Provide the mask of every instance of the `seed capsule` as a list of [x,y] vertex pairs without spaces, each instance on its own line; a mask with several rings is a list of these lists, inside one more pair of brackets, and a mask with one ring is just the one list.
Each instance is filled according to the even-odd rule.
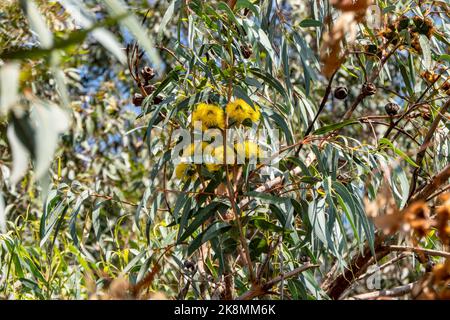
[[163,97],[161,96],[156,96],[153,101],[154,104],[158,104],[162,102],[163,101]]
[[424,104],[421,108],[420,110],[422,118],[426,121],[428,121],[432,118],[430,110],[431,110],[431,106],[428,104]]
[[450,95],[450,79],[447,80],[442,84],[440,89],[446,93],[448,95]]
[[156,74],[153,68],[149,67],[150,66],[145,66],[141,71],[141,73],[145,81],[148,81],[154,78]]
[[397,30],[400,31],[405,29],[408,28],[410,21],[410,20],[407,16],[403,15],[397,20],[396,24]]
[[390,116],[395,116],[398,112],[400,108],[398,104],[394,103],[389,103],[385,105],[385,109],[386,113]]
[[429,39],[433,35],[434,29],[433,22],[432,20],[428,18],[422,19],[421,17],[417,16],[413,18],[413,19],[415,26],[415,31],[416,31],[420,34],[426,35]]
[[147,95],[149,95],[153,93],[155,91],[156,87],[153,85],[148,85],[144,87],[144,90]]
[[348,91],[347,88],[343,87],[337,87],[334,92],[334,97],[337,99],[342,100],[346,99],[348,95]]
[[377,92],[377,88],[376,88],[375,84],[371,83],[364,83],[363,87],[362,88],[362,93],[367,96],[371,96],[373,95]]
[[134,93],[132,100],[132,103],[136,106],[141,106],[144,99],[144,98],[141,94],[137,93]]

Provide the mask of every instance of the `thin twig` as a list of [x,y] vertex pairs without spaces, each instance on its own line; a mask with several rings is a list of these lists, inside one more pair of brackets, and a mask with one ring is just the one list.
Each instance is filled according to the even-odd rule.
[[384,245],[380,248],[383,250],[390,251],[390,252],[394,251],[409,252],[419,253],[432,256],[438,256],[448,258],[450,258],[450,252],[441,251],[414,247],[407,246],[391,245]]
[[416,189],[416,184],[419,173],[422,166],[422,162],[425,156],[427,149],[436,130],[439,124],[443,117],[443,115],[450,106],[450,98],[440,109],[429,129],[426,135],[422,144],[421,151],[417,155],[416,159],[416,163],[419,167],[414,170],[413,175],[410,186],[408,200],[410,200],[414,193]]
[[306,264],[302,266],[284,274],[278,276],[262,285],[255,285],[248,291],[239,297],[237,300],[250,300],[256,297],[266,294],[270,291],[271,288],[281,281],[295,276],[309,269],[319,267],[319,265],[315,264]]
[[384,297],[396,297],[401,296],[407,294],[411,292],[416,282],[412,283],[410,283],[406,285],[399,286],[391,289],[382,290],[366,293],[357,295],[350,298],[349,299],[363,300],[374,299]]

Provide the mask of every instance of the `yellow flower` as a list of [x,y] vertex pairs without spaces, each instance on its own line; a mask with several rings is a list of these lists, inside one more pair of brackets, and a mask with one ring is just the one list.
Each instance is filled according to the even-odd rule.
[[205,130],[209,128],[217,128],[224,129],[225,125],[224,111],[218,106],[204,103],[200,103],[194,111],[192,115],[192,125],[199,121],[202,123],[202,130]]
[[254,108],[250,107],[249,112],[249,117],[252,122],[257,123],[260,118],[260,114],[259,107],[255,105]]
[[198,153],[201,157],[202,153],[202,150],[208,145],[207,142],[202,142],[201,144],[197,143],[192,143],[188,146],[190,147],[185,148],[183,152],[183,157],[190,157],[195,155],[195,153]]
[[193,164],[185,163],[180,163],[176,166],[175,171],[175,177],[180,180],[184,180],[185,181],[194,176],[196,172]]
[[245,158],[248,159],[256,158],[259,156],[260,152],[259,146],[255,143],[250,141],[245,141],[242,145],[242,143],[235,144],[235,148],[239,159],[240,156],[242,158],[245,154]]
[[[213,149],[210,155],[213,157],[213,161],[211,161],[207,159],[205,160],[205,164],[208,171],[212,172],[217,171],[223,166],[224,160],[224,149],[223,145],[222,145]],[[228,161],[225,162],[228,164],[234,161],[234,151],[231,147],[227,147],[227,157]]]
[[226,112],[231,119],[241,124],[244,120],[249,119],[253,122],[257,122],[260,117],[260,112],[258,107],[253,108],[246,102],[242,99],[238,99],[229,103],[226,107]]

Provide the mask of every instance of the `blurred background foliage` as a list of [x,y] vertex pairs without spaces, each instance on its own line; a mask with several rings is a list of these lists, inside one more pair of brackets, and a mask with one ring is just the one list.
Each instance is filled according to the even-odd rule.
[[[442,266],[448,250],[448,220],[433,222],[449,204],[437,198],[448,189],[448,173],[427,197],[422,209],[429,224],[417,226],[416,197],[437,174],[448,171],[449,156],[448,121],[449,71],[449,7],[445,1],[375,1],[382,17],[378,29],[361,18],[360,4],[324,0],[152,1],[93,0],[27,1],[4,0],[0,4],[0,174],[0,297],[10,299],[168,298],[227,298],[323,299],[353,296],[375,289],[366,283],[373,273],[365,272],[369,266],[384,266],[376,273],[382,289],[420,283],[417,296],[431,298],[443,297],[449,281],[439,290],[427,276]],[[226,170],[183,181],[174,178],[170,152],[174,145],[170,131],[177,127],[189,127],[189,116],[199,101],[224,105],[232,98],[241,98],[261,108],[261,127],[280,129],[282,149],[278,170],[264,176],[257,168],[244,164],[242,181],[235,181],[233,197],[220,191],[227,182]],[[142,82],[132,79],[145,65],[155,69],[154,87],[147,98]],[[399,253],[388,245],[436,250],[439,254]],[[137,45],[142,56],[136,71],[129,66],[130,51]],[[370,258],[363,269],[354,270],[353,259],[362,255]],[[346,270],[355,271],[349,284],[339,285]],[[378,214],[391,211],[396,221],[380,221]],[[260,188],[278,177],[285,180],[267,189]],[[234,201],[242,207],[228,219]],[[136,103],[137,94],[144,94],[143,102]],[[374,86],[368,94],[367,84]]]

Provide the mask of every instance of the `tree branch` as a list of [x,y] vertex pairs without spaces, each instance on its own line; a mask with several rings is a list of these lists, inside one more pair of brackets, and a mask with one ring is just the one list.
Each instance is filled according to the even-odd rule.
[[272,287],[283,280],[290,278],[299,274],[309,269],[319,267],[319,265],[315,264],[306,264],[302,266],[284,274],[280,275],[269,281],[264,284],[254,286],[248,291],[236,299],[239,300],[249,300],[254,298],[268,293]]
[[443,170],[438,173],[432,178],[430,182],[428,182],[426,186],[421,189],[413,198],[412,196],[412,201],[423,200],[427,199],[428,197],[434,193],[437,188],[438,188],[447,181],[450,177],[450,164],[448,164]]
[[395,297],[404,295],[411,292],[416,282],[412,283],[408,283],[410,284],[400,286],[390,289],[383,290],[366,293],[357,295],[349,298],[350,299],[363,300],[374,299],[382,297]]
[[382,250],[385,250],[390,252],[397,251],[406,252],[410,252],[421,253],[426,255],[437,256],[448,258],[450,258],[450,252],[446,252],[442,251],[427,249],[415,247],[403,246],[393,245],[390,245],[386,246],[381,246]]
[[419,152],[416,158],[416,163],[419,167],[414,170],[413,175],[411,182],[408,200],[411,199],[416,189],[416,184],[419,173],[422,166],[422,162],[425,156],[426,151],[435,132],[439,124],[443,117],[443,115],[450,106],[450,99],[440,108],[436,117],[430,127],[425,137]]

